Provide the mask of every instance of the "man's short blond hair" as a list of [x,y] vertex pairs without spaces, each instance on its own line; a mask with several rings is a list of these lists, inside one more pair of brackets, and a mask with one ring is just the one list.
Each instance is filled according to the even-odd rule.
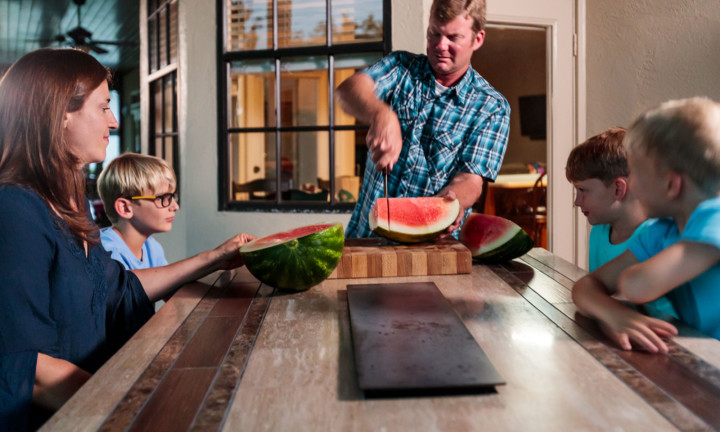
[[486,0],[434,0],[431,7],[430,16],[442,23],[447,23],[460,16],[469,15],[473,20],[472,29],[474,33],[484,30],[486,22]]
[[680,174],[687,175],[703,192],[714,195],[720,190],[720,104],[703,97],[668,101],[640,116],[628,129],[625,145],[631,153],[639,150],[652,157],[665,167]]
[[145,194],[147,190],[153,194],[165,191],[160,190],[167,182],[171,190],[175,190],[177,181],[174,173],[166,161],[158,157],[133,153],[125,153],[112,160],[103,170],[98,179],[98,191],[108,218],[112,223],[116,223],[119,217],[114,207],[115,201],[119,198],[128,198]]

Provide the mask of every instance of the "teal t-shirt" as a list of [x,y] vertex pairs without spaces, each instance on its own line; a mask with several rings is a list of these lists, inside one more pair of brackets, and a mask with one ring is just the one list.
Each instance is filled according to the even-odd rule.
[[645,220],[626,241],[618,244],[614,244],[610,243],[610,233],[611,225],[607,224],[603,225],[594,225],[591,230],[589,241],[589,269],[591,272],[618,256],[628,249],[628,246],[633,238],[637,236],[641,229],[648,224],[649,220]]
[[[702,202],[691,215],[682,233],[679,232],[676,223],[671,219],[659,219],[642,230],[630,244],[629,249],[639,261],[644,261],[680,240],[684,241],[699,242],[720,248],[720,198],[713,198]],[[720,279],[720,263],[713,266],[695,278],[677,287],[666,294],[681,320],[715,338],[720,339]]]
[[[627,250],[630,244],[645,227],[652,223],[654,219],[644,221],[627,240],[618,244],[614,244],[610,243],[610,231],[611,227],[609,224],[593,226],[590,233],[589,250],[589,270],[593,271],[621,254]],[[677,316],[671,303],[667,298],[663,296],[645,305],[651,315],[669,315],[677,318]]]

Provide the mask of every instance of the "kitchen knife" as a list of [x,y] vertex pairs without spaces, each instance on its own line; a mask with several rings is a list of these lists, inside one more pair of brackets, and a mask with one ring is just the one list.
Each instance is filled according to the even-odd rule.
[[389,202],[388,185],[388,181],[389,171],[388,167],[385,167],[383,171],[384,183],[384,195],[386,200],[387,210],[387,226],[388,232],[390,229],[390,207]]

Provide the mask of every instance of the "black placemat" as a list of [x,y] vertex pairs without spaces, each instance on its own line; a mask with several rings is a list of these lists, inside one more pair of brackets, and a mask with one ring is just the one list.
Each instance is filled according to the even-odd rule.
[[368,397],[457,394],[462,393],[480,393],[494,390],[494,386],[501,385],[504,381],[436,285],[431,282],[419,283],[373,284],[347,285],[349,315],[359,385]]

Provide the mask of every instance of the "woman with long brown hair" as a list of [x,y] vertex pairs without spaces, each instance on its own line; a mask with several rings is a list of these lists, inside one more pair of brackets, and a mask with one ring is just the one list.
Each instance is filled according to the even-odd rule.
[[41,413],[56,410],[154,313],[153,301],[166,297],[182,284],[219,269],[228,269],[243,265],[237,249],[251,236],[238,234],[216,248],[164,267],[128,272],[99,246],[98,227],[89,219],[85,203],[83,165],[104,160],[110,130],[118,127],[117,121],[109,108],[109,71],[89,55],[75,49],[41,49],[25,55],[10,68],[0,82],[0,318],[0,429],[22,430],[37,425],[45,418]]

